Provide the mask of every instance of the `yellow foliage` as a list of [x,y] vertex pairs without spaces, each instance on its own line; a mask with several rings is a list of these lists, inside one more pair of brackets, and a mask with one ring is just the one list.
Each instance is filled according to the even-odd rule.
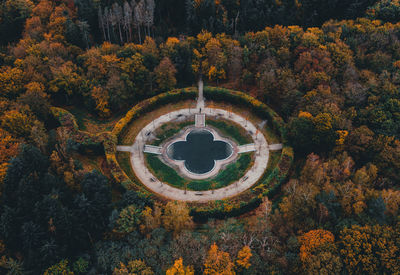
[[164,214],[162,220],[164,227],[168,230],[172,231],[176,234],[180,232],[184,229],[192,228],[193,224],[192,217],[189,215],[190,211],[186,203],[182,202],[175,201],[171,201],[166,204],[164,210]]
[[237,259],[236,262],[238,266],[243,268],[247,269],[251,266],[250,261],[250,259],[252,255],[251,250],[249,246],[244,246],[238,253]]
[[332,129],[332,124],[333,120],[330,114],[326,113],[319,113],[314,119],[314,123],[317,130],[323,132],[321,131],[326,131]]
[[144,210],[143,210],[141,214],[142,216],[142,221],[140,225],[140,229],[142,233],[145,233],[153,230],[160,227],[161,223],[161,221],[162,211],[160,206],[156,204],[154,207],[154,211],[152,208],[146,206]]
[[204,267],[204,274],[207,275],[233,275],[235,274],[233,261],[232,263],[229,253],[222,251],[219,250],[217,245],[214,243],[208,252],[208,255],[205,261]]
[[24,79],[25,75],[21,69],[15,68],[4,67],[4,68],[0,73],[0,90],[2,94],[2,96],[17,96],[23,87]]
[[33,118],[17,110],[10,110],[4,114],[1,120],[2,120],[2,127],[6,129],[9,132],[15,135],[20,137],[24,137],[29,136],[32,126],[33,122]]
[[302,111],[299,111],[298,117],[300,118],[304,117],[305,118],[311,118],[313,117],[311,113]]
[[303,35],[303,44],[308,47],[315,46],[319,45],[319,38],[316,34],[306,31]]
[[108,109],[108,104],[109,96],[107,91],[101,87],[94,86],[91,91],[91,95],[94,100],[96,103],[96,109],[101,117],[106,117],[110,116],[111,113],[109,107]]
[[183,259],[181,258],[177,260],[176,259],[174,265],[168,269],[167,268],[166,275],[194,275],[194,270],[192,266],[185,267],[183,264]]
[[334,235],[329,231],[319,229],[315,230],[312,230],[299,237],[299,242],[301,243],[300,252],[300,259],[304,262],[310,257],[313,251],[313,250],[317,248],[325,243],[334,243]]
[[[197,36],[198,43],[202,46],[203,46],[212,38],[212,34],[210,32],[203,30],[202,29],[202,33],[201,31]],[[202,2],[203,1],[199,0],[198,2]]]
[[344,263],[349,274],[399,274],[400,270],[398,257],[399,249],[397,242],[397,239],[400,233],[399,227],[393,227],[377,225],[371,226],[367,225],[363,226],[354,225],[350,228],[344,228],[340,233],[340,240],[341,248],[340,252]]
[[179,44],[179,42],[180,42],[178,38],[174,37],[168,37],[166,43],[167,46],[173,46],[177,44]]
[[343,145],[346,137],[348,136],[348,131],[344,130],[337,130],[336,133],[337,133],[339,137],[336,141],[336,145]]
[[10,160],[18,154],[18,150],[20,143],[14,138],[10,136],[10,134],[0,128],[0,184],[3,180],[6,174],[9,163]]
[[126,265],[120,261],[120,265],[114,269],[113,274],[114,275],[153,275],[154,273],[151,269],[151,268],[146,265],[144,261],[140,260],[132,260]]
[[68,264],[68,260],[63,260],[58,263],[48,268],[44,273],[44,275],[74,275],[74,271],[73,273],[69,268]]

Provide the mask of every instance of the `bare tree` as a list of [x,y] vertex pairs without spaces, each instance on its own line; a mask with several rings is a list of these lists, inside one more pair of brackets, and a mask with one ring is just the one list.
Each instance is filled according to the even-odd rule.
[[124,12],[123,25],[126,35],[126,40],[130,42],[132,41],[132,32],[131,28],[132,22],[132,10],[128,2],[125,1],[124,4]]
[[145,11],[144,22],[146,26],[148,31],[147,35],[150,36],[151,36],[150,27],[153,26],[154,22],[154,16],[155,4],[154,0],[145,0]]
[[110,21],[108,7],[105,7],[104,11],[103,22],[105,22],[106,30],[107,28],[108,41],[111,42],[110,31]]
[[117,20],[113,11],[111,10],[113,9],[110,9],[109,8],[107,17],[108,19],[110,27],[111,25],[112,37],[115,38],[115,27],[117,24]]
[[144,22],[145,7],[144,0],[141,0],[140,2],[135,5],[134,12],[134,19],[135,25],[138,31],[139,38],[139,42],[141,45],[141,33],[140,29]]
[[115,3],[112,5],[113,13],[114,17],[115,25],[118,26],[118,31],[121,45],[122,43],[123,45],[123,38],[122,33],[121,24],[123,21],[123,14],[121,6],[117,3]]
[[[112,41],[119,39],[120,43],[129,42],[134,41],[133,27],[137,30],[140,45],[142,42],[142,37],[151,36],[151,29],[154,23],[155,0],[139,0],[141,1],[132,0],[129,2],[125,0],[122,6],[115,2],[110,8],[105,6],[104,11],[99,7],[98,15],[99,25],[103,33],[104,40]],[[144,36],[142,35],[142,29],[144,31]]]
[[103,33],[103,37],[105,41],[107,40],[105,28],[105,24],[103,15],[101,7],[99,5],[98,14],[99,26],[102,30]]
[[89,48],[89,39],[90,27],[87,21],[78,21],[78,26],[82,34],[82,37],[85,42],[86,46],[86,48]]

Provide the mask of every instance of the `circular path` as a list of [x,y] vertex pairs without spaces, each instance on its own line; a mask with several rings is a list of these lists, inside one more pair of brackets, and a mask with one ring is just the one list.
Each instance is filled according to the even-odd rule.
[[276,144],[269,146],[263,134],[258,131],[256,127],[249,121],[237,114],[220,109],[208,108],[202,108],[202,113],[212,117],[215,116],[234,121],[250,133],[255,143],[243,148],[244,152],[252,146],[255,151],[255,159],[253,165],[242,178],[228,186],[214,190],[202,191],[187,191],[173,187],[167,184],[160,182],[148,169],[145,163],[143,149],[147,141],[147,137],[156,129],[162,125],[183,116],[193,116],[201,110],[197,109],[183,109],[163,115],[154,120],[143,128],[136,137],[132,146],[118,146],[117,150],[122,151],[128,151],[132,154],[130,158],[133,171],[138,179],[150,190],[155,193],[168,199],[192,202],[204,202],[224,199],[235,196],[246,190],[256,183],[262,176],[267,167],[269,156],[269,150],[277,150],[281,149],[281,144]]

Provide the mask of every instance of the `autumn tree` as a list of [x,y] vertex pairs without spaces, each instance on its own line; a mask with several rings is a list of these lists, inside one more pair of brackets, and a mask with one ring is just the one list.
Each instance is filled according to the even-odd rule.
[[30,109],[39,119],[44,120],[49,119],[50,113],[50,109],[49,96],[45,92],[45,88],[43,84],[39,82],[31,82],[26,85],[26,92],[17,99],[22,103],[28,105]]
[[142,212],[141,213],[141,222],[139,226],[142,233],[148,233],[155,229],[159,228],[161,225],[162,219],[161,221],[162,215],[162,209],[160,205],[155,204],[153,208],[146,206]]
[[334,243],[334,237],[332,233],[328,231],[320,229],[312,230],[306,233],[299,238],[300,245],[300,251],[299,255],[303,265],[304,270],[306,274],[335,274],[340,273],[342,266],[341,260],[337,253],[337,249]]
[[249,246],[244,246],[238,253],[236,261],[237,266],[240,268],[249,269],[250,265],[251,267],[250,259],[252,256],[251,250]]
[[174,265],[167,269],[166,274],[167,275],[194,275],[193,267],[189,266],[184,266],[183,263],[183,259],[181,258],[177,260],[175,260]]
[[34,120],[32,116],[21,111],[17,110],[10,110],[3,115],[2,120],[2,126],[4,129],[18,137],[27,137],[31,133],[32,125]]
[[68,265],[68,260],[63,260],[58,263],[48,268],[44,273],[44,275],[74,275],[74,273],[70,268]]
[[109,102],[108,104],[109,99],[109,95],[107,91],[103,88],[99,86],[96,86],[92,88],[91,92],[91,96],[94,100],[96,105],[96,109],[101,117],[106,117],[110,116],[110,109],[108,108]]
[[400,5],[399,1],[381,0],[367,10],[367,16],[372,19],[376,19],[384,21],[387,21],[395,23],[398,22],[398,19],[400,15]]
[[156,81],[161,92],[162,91],[167,91],[172,89],[176,84],[176,80],[175,75],[177,71],[171,61],[168,57],[164,57],[161,61],[159,65],[155,68]]
[[151,268],[147,266],[145,262],[141,260],[131,260],[133,261],[129,261],[127,265],[121,262],[117,268],[116,266],[113,272],[113,275],[153,275],[154,273],[151,269]]
[[9,98],[15,98],[21,94],[23,90],[24,86],[24,73],[21,69],[13,67],[2,67],[0,71],[0,89],[2,92],[2,96]]
[[192,217],[189,214],[189,209],[186,204],[186,203],[174,201],[169,201],[166,205],[164,209],[164,213],[162,217],[162,224],[166,229],[174,232],[174,234],[178,234],[180,232],[185,229],[190,229],[193,225]]
[[8,133],[2,129],[0,127],[0,153],[1,151],[0,158],[0,183],[2,182],[6,174],[9,163],[10,160],[18,154],[18,149],[20,144],[18,140],[14,138]]
[[394,274],[400,272],[400,253],[398,248],[399,246],[399,232],[398,227],[393,228],[388,226],[374,225],[373,226],[367,225],[364,226],[354,225],[352,227],[343,229],[340,233],[339,242],[340,252],[346,269],[349,274],[358,274],[362,273],[373,274],[381,273]]
[[204,274],[214,275],[219,274],[227,275],[231,275],[235,274],[234,268],[234,264],[231,260],[229,253],[219,250],[218,246],[215,243],[211,246],[204,264]]

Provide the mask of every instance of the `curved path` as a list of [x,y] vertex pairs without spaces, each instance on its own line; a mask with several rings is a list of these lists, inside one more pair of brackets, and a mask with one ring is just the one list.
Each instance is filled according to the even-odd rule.
[[145,164],[145,160],[143,150],[149,136],[152,132],[163,124],[182,117],[183,116],[194,116],[195,113],[199,113],[200,109],[183,109],[169,113],[159,117],[144,127],[137,136],[132,146],[118,146],[117,150],[131,152],[131,165],[136,176],[149,190],[166,198],[174,200],[193,202],[204,202],[223,199],[235,196],[246,190],[256,183],[261,177],[267,167],[269,156],[269,150],[279,150],[280,144],[269,147],[265,138],[250,121],[237,114],[220,109],[206,108],[202,108],[202,113],[212,117],[219,117],[233,121],[245,128],[252,136],[256,150],[254,164],[242,178],[228,186],[219,189],[204,191],[187,191],[170,186],[159,181],[148,169]]

